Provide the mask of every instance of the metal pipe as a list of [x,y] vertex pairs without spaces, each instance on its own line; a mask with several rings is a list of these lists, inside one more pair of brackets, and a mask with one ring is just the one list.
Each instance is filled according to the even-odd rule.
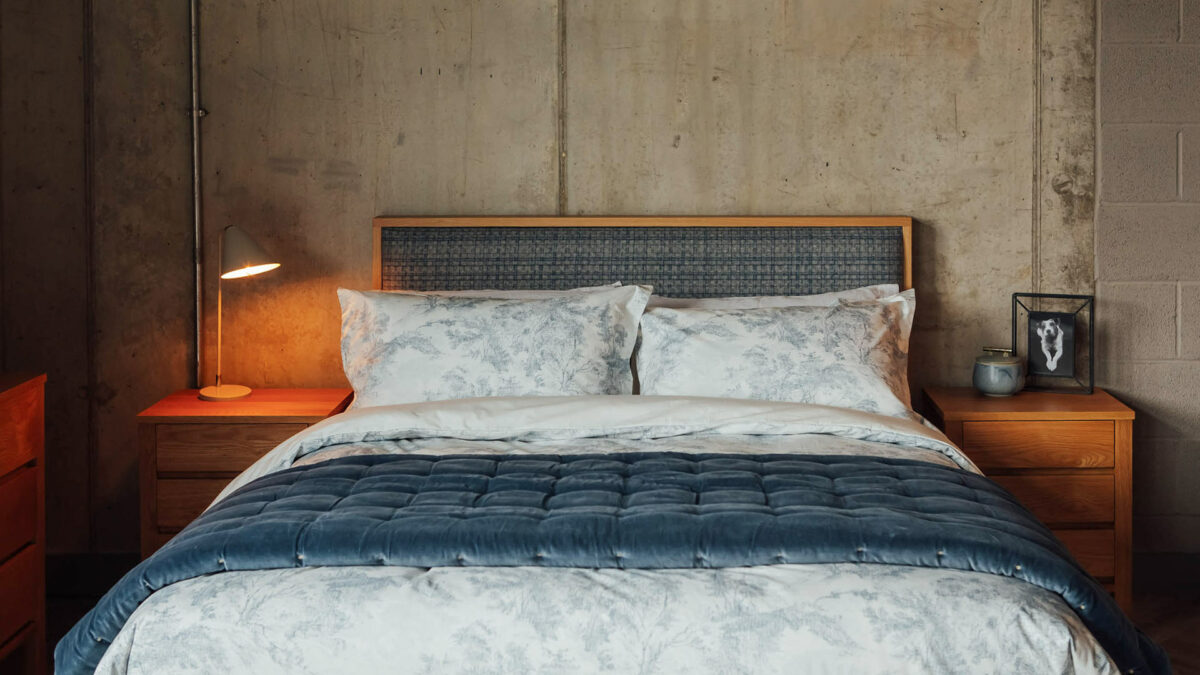
[[202,375],[203,295],[202,257],[203,239],[201,200],[200,121],[207,111],[200,107],[199,72],[199,27],[198,0],[190,0],[190,23],[191,49],[190,53],[191,87],[192,183],[193,217],[193,232],[194,244],[193,248],[195,312],[195,332],[194,336],[195,358],[195,386],[200,388]]

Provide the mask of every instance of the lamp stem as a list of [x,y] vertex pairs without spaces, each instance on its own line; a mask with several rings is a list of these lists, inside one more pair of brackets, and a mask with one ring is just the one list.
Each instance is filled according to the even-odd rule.
[[[217,347],[216,370],[215,383],[218,388],[221,384],[221,363],[222,341],[222,330],[223,280],[220,273],[222,271],[218,268],[218,287],[217,310],[218,315],[217,332]],[[218,260],[223,260],[224,231],[219,238],[219,245]]]

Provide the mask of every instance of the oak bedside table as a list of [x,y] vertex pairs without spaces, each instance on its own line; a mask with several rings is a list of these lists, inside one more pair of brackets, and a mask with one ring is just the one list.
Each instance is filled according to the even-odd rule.
[[44,391],[45,375],[17,374],[0,374],[0,672],[40,673],[45,671],[44,510]]
[[203,511],[231,479],[281,442],[305,428],[345,409],[352,395],[351,389],[256,389],[247,398],[220,402],[198,400],[198,390],[183,390],[170,395],[139,414],[141,551],[143,557],[149,556]]
[[1054,532],[1086,570],[1112,592],[1123,609],[1130,608],[1132,569],[1132,410],[1101,389],[1090,395],[1023,392],[1008,398],[985,397],[971,388],[935,388],[925,390],[931,406],[931,419],[990,478],[1002,485]]

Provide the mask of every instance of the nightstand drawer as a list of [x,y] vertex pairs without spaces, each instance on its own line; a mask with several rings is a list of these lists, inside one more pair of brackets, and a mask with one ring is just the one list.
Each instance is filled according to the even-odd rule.
[[989,468],[1106,468],[1114,466],[1114,422],[1105,421],[1056,421],[1052,422],[998,421],[967,421],[963,423],[963,449],[977,465],[985,471]]
[[1115,532],[1109,528],[1099,530],[1054,530],[1054,534],[1065,544],[1075,558],[1089,574],[1096,578],[1111,579],[1115,574]]
[[36,537],[37,509],[37,474],[35,468],[24,468],[0,482],[0,561],[4,560],[23,546],[34,541]]
[[0,566],[0,607],[5,608],[0,613],[0,645],[23,627],[36,619],[38,611],[38,597],[37,570],[40,562],[35,546],[27,546],[12,559]]
[[158,472],[240,472],[287,438],[306,428],[306,424],[271,424],[250,423],[242,424],[156,424],[157,468]]
[[157,484],[157,524],[160,530],[177,531],[191,522],[214,500],[217,495],[230,481],[223,479],[160,479]]
[[1041,521],[1051,525],[1057,524],[1112,523],[1115,516],[1114,476],[1106,474],[1088,474],[1060,475],[1001,475],[990,477],[1010,492]]

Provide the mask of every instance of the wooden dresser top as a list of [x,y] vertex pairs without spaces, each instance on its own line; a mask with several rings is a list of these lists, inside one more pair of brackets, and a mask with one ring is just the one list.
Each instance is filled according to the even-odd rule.
[[1134,411],[1103,390],[1097,388],[1091,395],[1042,392],[1022,392],[1010,397],[988,397],[969,387],[930,387],[925,391],[930,400],[939,410],[944,421],[975,420],[1128,420],[1134,419]]
[[47,379],[45,374],[38,374],[31,372],[4,372],[0,374],[0,396],[24,384],[35,382],[43,382]]
[[198,390],[192,389],[178,391],[164,398],[138,415],[139,421],[146,422],[166,421],[175,422],[294,422],[313,423],[346,409],[353,391],[347,388],[309,388],[269,389],[256,389],[247,397],[231,401],[203,401],[198,398]]

